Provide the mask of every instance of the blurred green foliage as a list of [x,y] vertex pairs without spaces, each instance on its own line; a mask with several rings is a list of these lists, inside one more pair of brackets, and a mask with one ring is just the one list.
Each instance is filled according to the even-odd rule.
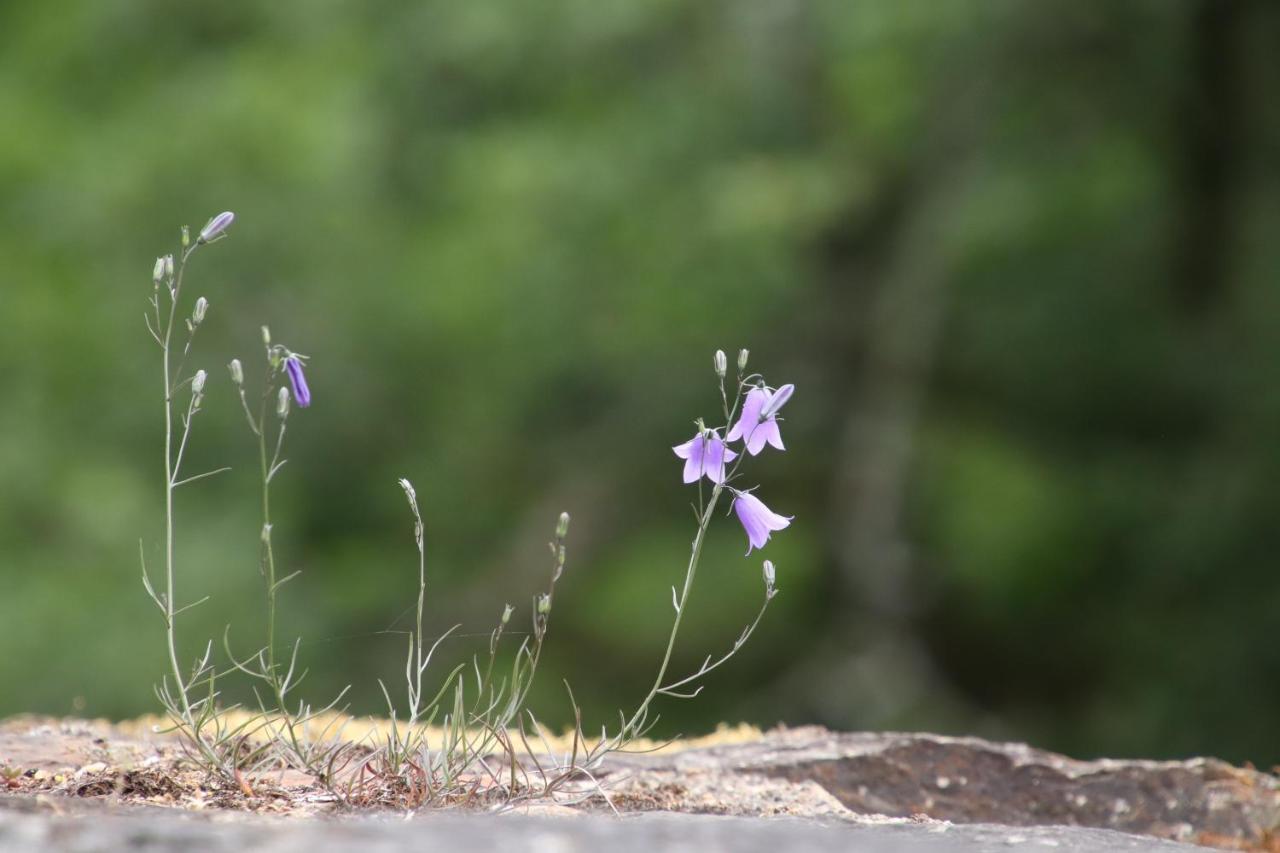
[[[397,678],[416,581],[411,522],[395,479],[413,479],[427,520],[431,630],[462,622],[465,637],[441,647],[454,660],[476,651],[507,600],[526,610],[548,567],[544,544],[562,508],[573,513],[569,566],[554,615],[539,714],[566,723],[563,675],[597,722],[639,697],[653,676],[693,527],[672,446],[716,408],[710,353],[751,346],[754,367],[800,388],[786,412],[787,454],[765,454],[751,469],[770,505],[798,519],[769,546],[782,592],[754,640],[697,701],[662,707],[665,731],[697,731],[720,719],[934,730],[1022,738],[1083,756],[1212,754],[1274,763],[1280,590],[1275,561],[1280,490],[1280,176],[1279,7],[1249,0],[961,0],[406,2],[73,2],[0,5],[0,388],[0,710],[125,716],[155,709],[150,686],[163,673],[162,626],[140,587],[137,546],[158,566],[162,500],[158,355],[141,324],[153,257],[223,208],[239,214],[231,239],[197,255],[188,287],[213,305],[193,364],[212,375],[188,470],[232,464],[234,472],[179,491],[181,597],[214,596],[186,622],[187,655],[228,623],[244,651],[262,631],[253,446],[222,365],[238,354],[256,382],[259,324],[311,359],[312,409],[297,413],[274,503],[281,572],[302,569],[282,599],[281,633],[302,635],[312,699],[354,682],[356,713],[378,712],[376,677]],[[729,646],[762,595],[759,563],[730,518],[711,537],[677,667]]]

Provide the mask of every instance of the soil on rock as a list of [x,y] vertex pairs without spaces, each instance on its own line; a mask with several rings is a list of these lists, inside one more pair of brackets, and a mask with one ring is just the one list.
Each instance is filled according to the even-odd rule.
[[[796,818],[847,826],[937,826],[979,824],[1012,827],[1065,826],[1102,829],[1229,849],[1280,851],[1280,783],[1275,776],[1209,759],[1174,762],[1100,760],[1078,761],[1021,745],[919,734],[834,733],[821,728],[805,727],[706,740],[695,746],[673,746],[650,754],[610,755],[595,774],[607,799],[589,788],[566,800],[525,802],[515,810],[525,814],[570,817],[598,812],[699,814],[743,817]],[[310,816],[351,812],[337,797],[296,772],[264,774],[237,786],[216,785],[186,764],[177,742],[138,726],[22,717],[0,723],[0,791],[8,791],[8,808],[23,801],[47,805],[92,800],[114,806],[159,805],[175,810]]]

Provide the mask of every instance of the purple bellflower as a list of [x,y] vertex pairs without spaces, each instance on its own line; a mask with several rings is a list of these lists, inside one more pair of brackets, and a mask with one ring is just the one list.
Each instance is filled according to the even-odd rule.
[[760,500],[748,492],[739,492],[735,491],[733,507],[749,539],[748,556],[753,548],[759,549],[764,547],[772,533],[787,528],[794,517],[782,516],[772,511]]
[[674,454],[686,461],[683,473],[683,482],[692,484],[705,474],[713,483],[720,484],[724,482],[726,464],[737,457],[737,453],[729,449],[714,430],[702,432],[686,443],[673,447]]
[[772,392],[760,387],[753,388],[747,393],[739,419],[727,435],[726,441],[743,440],[750,455],[758,455],[767,443],[779,450],[785,450],[775,416],[794,392],[794,385],[787,384]]
[[304,408],[309,406],[311,402],[311,395],[304,376],[300,360],[295,356],[290,355],[285,362],[285,366],[292,389],[295,400],[298,406]]

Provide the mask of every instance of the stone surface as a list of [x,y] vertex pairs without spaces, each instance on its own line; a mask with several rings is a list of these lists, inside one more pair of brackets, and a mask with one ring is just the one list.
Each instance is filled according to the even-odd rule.
[[645,756],[619,756],[614,762],[615,773],[626,767],[637,773],[689,779],[700,773],[746,774],[818,786],[852,812],[905,816],[920,814],[947,821],[1027,826],[1059,824],[1105,828],[1237,849],[1280,850],[1275,831],[1280,820],[1280,782],[1272,775],[1210,759],[1169,762],[1105,760],[1079,761],[1024,745],[920,734],[870,733],[833,733],[817,727],[773,731],[757,742]]
[[1018,829],[996,826],[886,820],[829,825],[793,818],[745,818],[665,814],[612,818],[588,815],[578,818],[442,814],[405,818],[288,819],[225,815],[223,819],[159,809],[111,808],[95,801],[40,802],[0,796],[0,853],[146,850],[158,853],[269,851],[273,853],[327,853],[438,850],[462,851],[529,850],[544,853],[674,851],[759,853],[856,850],[871,853],[985,853],[1052,850],[1067,853],[1173,853],[1198,849],[1185,845],[1102,830],[1061,827]]
[[[401,850],[413,840],[456,831],[501,844],[514,822],[531,821],[521,832],[546,834],[547,849],[587,849],[605,834],[625,832],[654,844],[698,836],[700,847],[746,849],[777,832],[790,833],[818,851],[857,842],[860,849],[986,850],[1025,846],[1076,849],[1176,849],[1154,839],[1168,839],[1228,849],[1279,851],[1280,784],[1275,776],[1205,758],[1177,762],[1077,760],[1021,745],[921,734],[834,733],[818,728],[780,729],[766,733],[734,733],[725,743],[610,756],[594,773],[602,784],[567,785],[558,801],[539,800],[447,829],[458,813],[421,816],[410,822],[416,834],[401,836],[397,821],[356,816],[301,774],[273,773],[253,778],[250,792],[203,786],[200,774],[176,768],[179,752],[173,741],[133,728],[84,721],[23,718],[0,723],[0,790],[13,792],[0,801],[0,852],[26,833],[52,833],[42,842],[71,849],[113,849],[115,844],[94,845],[92,828],[107,820],[117,832],[144,840],[153,825],[165,836],[155,849],[178,849],[185,833],[201,834],[202,846],[221,850],[224,836],[260,849],[322,849],[328,835],[356,832],[366,843]],[[632,850],[621,834],[607,845]],[[260,822],[267,815],[280,815],[287,823]],[[139,803],[168,807],[137,813]],[[624,819],[606,818],[614,808]]]

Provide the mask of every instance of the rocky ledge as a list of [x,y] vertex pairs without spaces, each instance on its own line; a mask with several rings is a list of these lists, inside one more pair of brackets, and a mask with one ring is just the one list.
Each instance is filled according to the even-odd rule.
[[[509,808],[501,818],[432,814],[389,817],[354,814],[300,779],[263,780],[251,796],[203,791],[177,777],[174,745],[101,723],[21,719],[0,724],[0,791],[0,852],[23,849],[124,849],[129,838],[148,849],[304,849],[317,853],[356,843],[379,849],[417,849],[431,836],[463,850],[467,838],[486,848],[545,836],[549,849],[655,849],[675,840],[707,850],[773,849],[784,836],[790,849],[950,850],[961,851],[1056,847],[1068,850],[1177,850],[1192,844],[1226,849],[1280,851],[1280,781],[1272,775],[1210,759],[1169,762],[1113,760],[1079,761],[1023,745],[921,734],[834,733],[820,728],[777,729],[724,743],[610,757],[596,775],[610,802],[598,797]],[[108,830],[121,833],[118,845],[101,835]],[[623,818],[605,817],[613,807]]]

